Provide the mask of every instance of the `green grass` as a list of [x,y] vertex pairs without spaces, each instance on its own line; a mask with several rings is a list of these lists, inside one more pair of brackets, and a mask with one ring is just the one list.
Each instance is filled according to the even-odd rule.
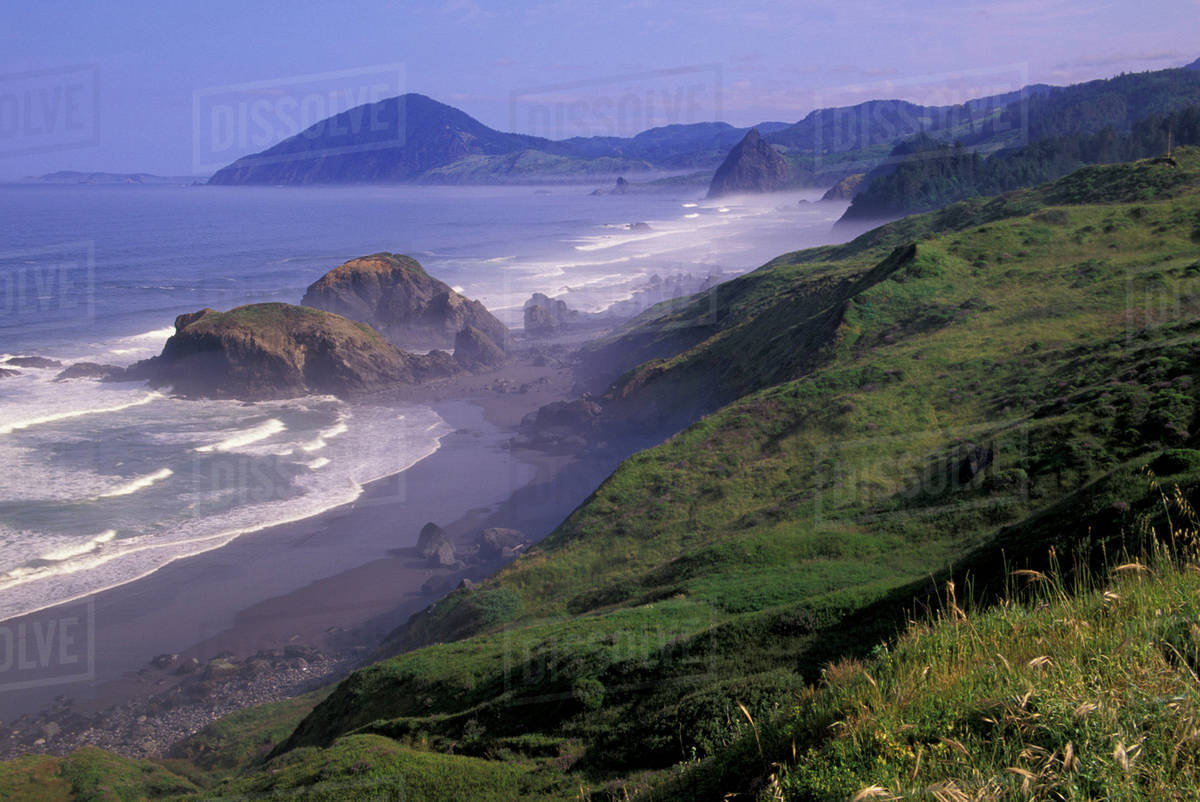
[[[321,784],[401,776],[416,798],[450,798],[456,772],[472,794],[603,799],[640,791],[678,798],[720,798],[771,776],[797,798],[828,798],[902,780],[903,774],[872,773],[876,752],[840,752],[822,717],[796,706],[834,665],[882,658],[907,643],[906,624],[951,579],[971,586],[981,605],[1003,598],[1012,568],[1046,569],[1050,546],[1078,571],[1063,581],[1081,582],[1125,551],[1139,552],[1169,512],[1142,470],[1149,465],[1195,503],[1200,481],[1200,269],[1195,236],[1200,218],[1200,156],[1183,149],[1179,169],[1143,164],[1113,166],[1003,198],[976,200],[883,227],[846,245],[790,254],[686,303],[653,309],[588,355],[620,376],[607,400],[607,409],[652,426],[711,411],[666,442],[626,460],[552,535],[475,589],[454,592],[392,634],[377,663],[349,676],[283,737],[307,705],[244,712],[193,739],[185,752],[208,791],[333,794]],[[968,782],[936,761],[912,782]],[[800,733],[799,760],[785,761],[780,733]],[[941,696],[948,717],[966,698],[953,688]],[[973,474],[967,467],[986,451],[993,459]],[[1008,610],[970,609],[971,622]]]
[[1196,563],[1197,520],[1194,511],[1167,492],[1158,497],[1176,516],[1176,529],[1143,560],[1115,566],[1097,579],[1090,573],[1015,571],[999,603],[976,608],[950,583],[941,590],[937,612],[913,625],[892,644],[880,644],[868,659],[844,659],[826,666],[818,683],[793,696],[789,711],[761,723],[758,739],[745,738],[718,761],[693,766],[646,797],[653,800],[716,798],[719,792],[740,791],[727,798],[753,799],[752,787],[767,789],[759,798],[798,800],[855,799],[995,800],[1000,799],[1194,799],[1200,796],[1200,627],[1200,568]]

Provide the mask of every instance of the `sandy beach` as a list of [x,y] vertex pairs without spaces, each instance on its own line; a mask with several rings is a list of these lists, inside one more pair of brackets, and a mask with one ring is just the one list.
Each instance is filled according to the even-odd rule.
[[[85,642],[73,644],[82,657],[65,673],[52,654],[32,682],[0,684],[0,752],[62,751],[84,741],[121,745],[119,721],[133,720],[151,736],[130,744],[126,751],[142,755],[166,748],[172,738],[236,707],[281,698],[337,678],[367,657],[383,636],[466,577],[481,578],[493,569],[475,563],[459,569],[433,568],[415,552],[417,536],[425,522],[437,522],[457,546],[468,546],[486,525],[519,529],[535,540],[547,535],[617,464],[615,453],[586,459],[508,448],[508,442],[524,414],[568,395],[571,378],[565,367],[517,365],[492,373],[396,391],[397,401],[429,403],[453,430],[434,453],[403,472],[368,484],[355,502],[303,520],[243,535],[224,547],[172,563],[146,577],[77,602],[3,622],[10,632],[41,631],[77,618]],[[236,692],[191,701],[188,712],[159,734],[139,711],[151,697],[160,697],[190,677],[183,664],[202,667],[219,656],[238,664],[257,655],[275,667]],[[78,739],[78,730],[100,733],[114,716],[112,744],[96,737]],[[10,672],[10,679],[28,679],[29,673]]]

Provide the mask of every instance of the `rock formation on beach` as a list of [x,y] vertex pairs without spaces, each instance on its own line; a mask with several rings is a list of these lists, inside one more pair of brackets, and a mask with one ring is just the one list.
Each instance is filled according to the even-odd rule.
[[450,349],[454,347],[456,337],[466,326],[474,326],[503,350],[507,337],[507,329],[479,302],[466,298],[441,281],[429,275],[416,260],[404,255],[379,253],[351,260],[330,271],[308,288],[301,303],[305,306],[328,311],[371,326],[397,347],[415,350],[435,348]]
[[708,197],[713,198],[730,194],[746,192],[766,192],[782,189],[790,183],[791,169],[787,162],[771,145],[761,138],[755,127],[731,150],[723,163],[718,167],[709,189]]
[[450,543],[444,531],[440,526],[433,522],[428,522],[421,528],[418,538],[416,547],[420,556],[427,559],[433,556],[443,543]]
[[454,345],[454,358],[459,365],[468,370],[473,371],[485,370],[501,366],[506,360],[505,352],[489,335],[469,323],[456,335]]
[[581,317],[580,311],[570,309],[564,301],[551,298],[542,293],[535,293],[525,302],[523,314],[525,334],[535,336],[549,333],[563,326],[578,322]]
[[374,391],[398,383],[412,383],[453,374],[460,369],[449,354],[437,350],[424,356],[407,353],[390,344],[368,326],[321,310],[279,303],[245,305],[223,313],[209,308],[176,317],[176,333],[167,341],[160,356],[138,363],[129,369],[128,375],[148,379],[154,386],[169,386],[184,396],[228,397],[252,400],[298,396],[311,392],[348,396]]
[[866,173],[855,173],[844,178],[826,192],[821,199],[823,201],[851,201],[866,177]]

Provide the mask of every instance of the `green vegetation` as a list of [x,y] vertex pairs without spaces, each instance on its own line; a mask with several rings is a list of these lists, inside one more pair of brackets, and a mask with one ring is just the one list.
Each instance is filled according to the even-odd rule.
[[867,660],[845,659],[826,666],[818,685],[797,695],[789,712],[761,724],[756,740],[746,739],[716,761],[695,766],[647,795],[647,799],[715,798],[732,784],[746,791],[757,784],[760,798],[798,800],[857,799],[1193,799],[1200,795],[1200,692],[1195,671],[1200,667],[1200,572],[1195,561],[1197,519],[1185,501],[1162,497],[1182,523],[1143,563],[1115,564],[1102,582],[1080,572],[1070,585],[1059,572],[1015,571],[1001,603],[980,608],[959,600],[952,582],[942,592],[937,613],[912,626],[893,645],[880,644]]
[[997,194],[1054,180],[1088,164],[1113,163],[1165,155],[1169,140],[1175,145],[1200,145],[1200,107],[1195,106],[1164,116],[1151,116],[1134,124],[1132,132],[1118,135],[1111,126],[1091,135],[1077,133],[1043,140],[1024,147],[999,153],[987,159],[958,143],[952,146],[922,134],[892,150],[891,163],[870,175],[863,190],[856,195],[844,219],[876,219],[929,210],[970,197]]
[[[653,427],[711,411],[663,444],[630,458],[551,536],[477,588],[454,592],[392,635],[377,663],[353,674],[304,715],[303,706],[245,711],[180,746],[192,763],[144,764],[199,785],[210,798],[539,798],[766,799],[974,798],[1070,798],[1160,798],[1172,789],[1200,790],[1195,756],[1197,571],[1187,566],[1200,483],[1200,150],[1182,149],[1175,166],[1147,163],[1088,168],[1044,187],[993,199],[975,199],[875,230],[848,244],[789,254],[686,304],[654,308],[588,356],[620,375],[606,406]],[[64,763],[28,758],[0,769],[0,783],[67,776]],[[1109,568],[1143,553],[1149,570]]]

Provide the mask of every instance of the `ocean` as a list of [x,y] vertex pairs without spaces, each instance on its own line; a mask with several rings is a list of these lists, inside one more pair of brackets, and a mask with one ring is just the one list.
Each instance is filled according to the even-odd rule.
[[366,482],[404,470],[435,451],[450,427],[427,406],[385,407],[322,396],[259,403],[181,400],[138,383],[103,383],[88,379],[55,380],[61,368],[2,364],[11,357],[38,356],[68,365],[82,360],[123,366],[159,353],[179,313],[265,301],[299,302],[307,285],[347,259],[380,251],[412,254],[433,275],[483,303],[509,326],[520,327],[524,301],[539,291],[591,312],[634,298],[658,278],[746,272],[783,252],[839,240],[830,230],[845,204],[814,203],[820,192],[795,192],[707,201],[694,192],[591,196],[588,187],[370,187],[264,188],[189,186],[66,186],[0,185],[0,370],[0,484],[0,621],[131,581],[177,559],[223,545],[238,536],[354,501]]

